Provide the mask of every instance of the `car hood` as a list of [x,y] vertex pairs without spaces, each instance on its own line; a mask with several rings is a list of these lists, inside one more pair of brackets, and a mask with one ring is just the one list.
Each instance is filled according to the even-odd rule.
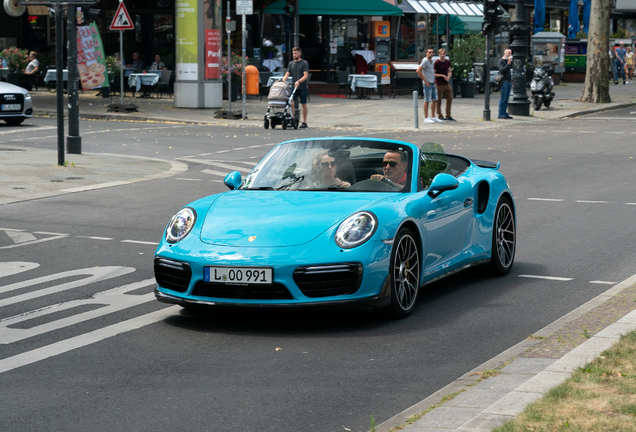
[[375,193],[325,192],[232,191],[222,195],[210,206],[199,236],[203,242],[216,245],[246,247],[284,247],[300,245],[311,241],[333,225],[358,210],[367,209],[370,203],[381,199],[387,195]]

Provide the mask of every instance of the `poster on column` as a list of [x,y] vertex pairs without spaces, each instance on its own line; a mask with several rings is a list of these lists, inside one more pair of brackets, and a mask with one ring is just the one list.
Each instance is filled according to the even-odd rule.
[[221,31],[213,29],[206,29],[206,55],[205,62],[206,60],[205,77],[207,79],[217,79],[221,77],[220,59],[221,37]]
[[108,75],[106,68],[105,59],[101,37],[95,23],[93,23],[88,26],[81,26],[77,28],[78,60],[78,72],[82,89],[87,90],[108,87],[110,86]]
[[192,80],[198,80],[198,41],[197,37],[198,33],[198,24],[197,10],[198,0],[177,0],[175,5],[176,9],[176,79],[181,81]]

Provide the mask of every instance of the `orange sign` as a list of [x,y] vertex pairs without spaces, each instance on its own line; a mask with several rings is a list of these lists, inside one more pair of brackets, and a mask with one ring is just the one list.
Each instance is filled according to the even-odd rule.
[[376,72],[380,72],[381,74],[381,84],[390,84],[390,69],[389,64],[377,64],[375,65],[376,69]]
[[373,22],[374,28],[374,37],[379,38],[389,38],[390,36],[390,21],[375,21]]

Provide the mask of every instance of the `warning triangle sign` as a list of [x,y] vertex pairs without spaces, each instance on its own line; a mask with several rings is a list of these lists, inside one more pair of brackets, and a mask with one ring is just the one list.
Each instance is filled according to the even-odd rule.
[[111,30],[130,30],[135,29],[129,14],[123,2],[120,2],[117,10],[115,14],[112,22],[109,28]]

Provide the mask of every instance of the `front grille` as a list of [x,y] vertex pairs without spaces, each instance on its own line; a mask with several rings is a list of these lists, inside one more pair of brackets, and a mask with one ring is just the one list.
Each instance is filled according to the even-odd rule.
[[179,292],[185,292],[189,285],[192,274],[191,267],[187,264],[159,257],[154,259],[154,269],[156,281],[160,287]]
[[347,264],[337,264],[327,265],[305,266],[296,268],[293,274],[293,279],[301,291],[305,296],[313,298],[353,294],[359,289],[362,281],[363,269],[361,263],[349,263]]
[[22,112],[24,104],[24,95],[20,94],[2,94],[0,97],[0,105],[4,106],[10,104],[19,104],[19,109],[8,110],[2,109],[0,112],[8,112],[12,113],[17,112]]
[[200,281],[195,284],[192,293],[193,296],[224,298],[229,299],[269,300],[291,300],[294,298],[283,284],[277,283],[270,285],[256,285],[252,284],[246,285],[231,285]]

